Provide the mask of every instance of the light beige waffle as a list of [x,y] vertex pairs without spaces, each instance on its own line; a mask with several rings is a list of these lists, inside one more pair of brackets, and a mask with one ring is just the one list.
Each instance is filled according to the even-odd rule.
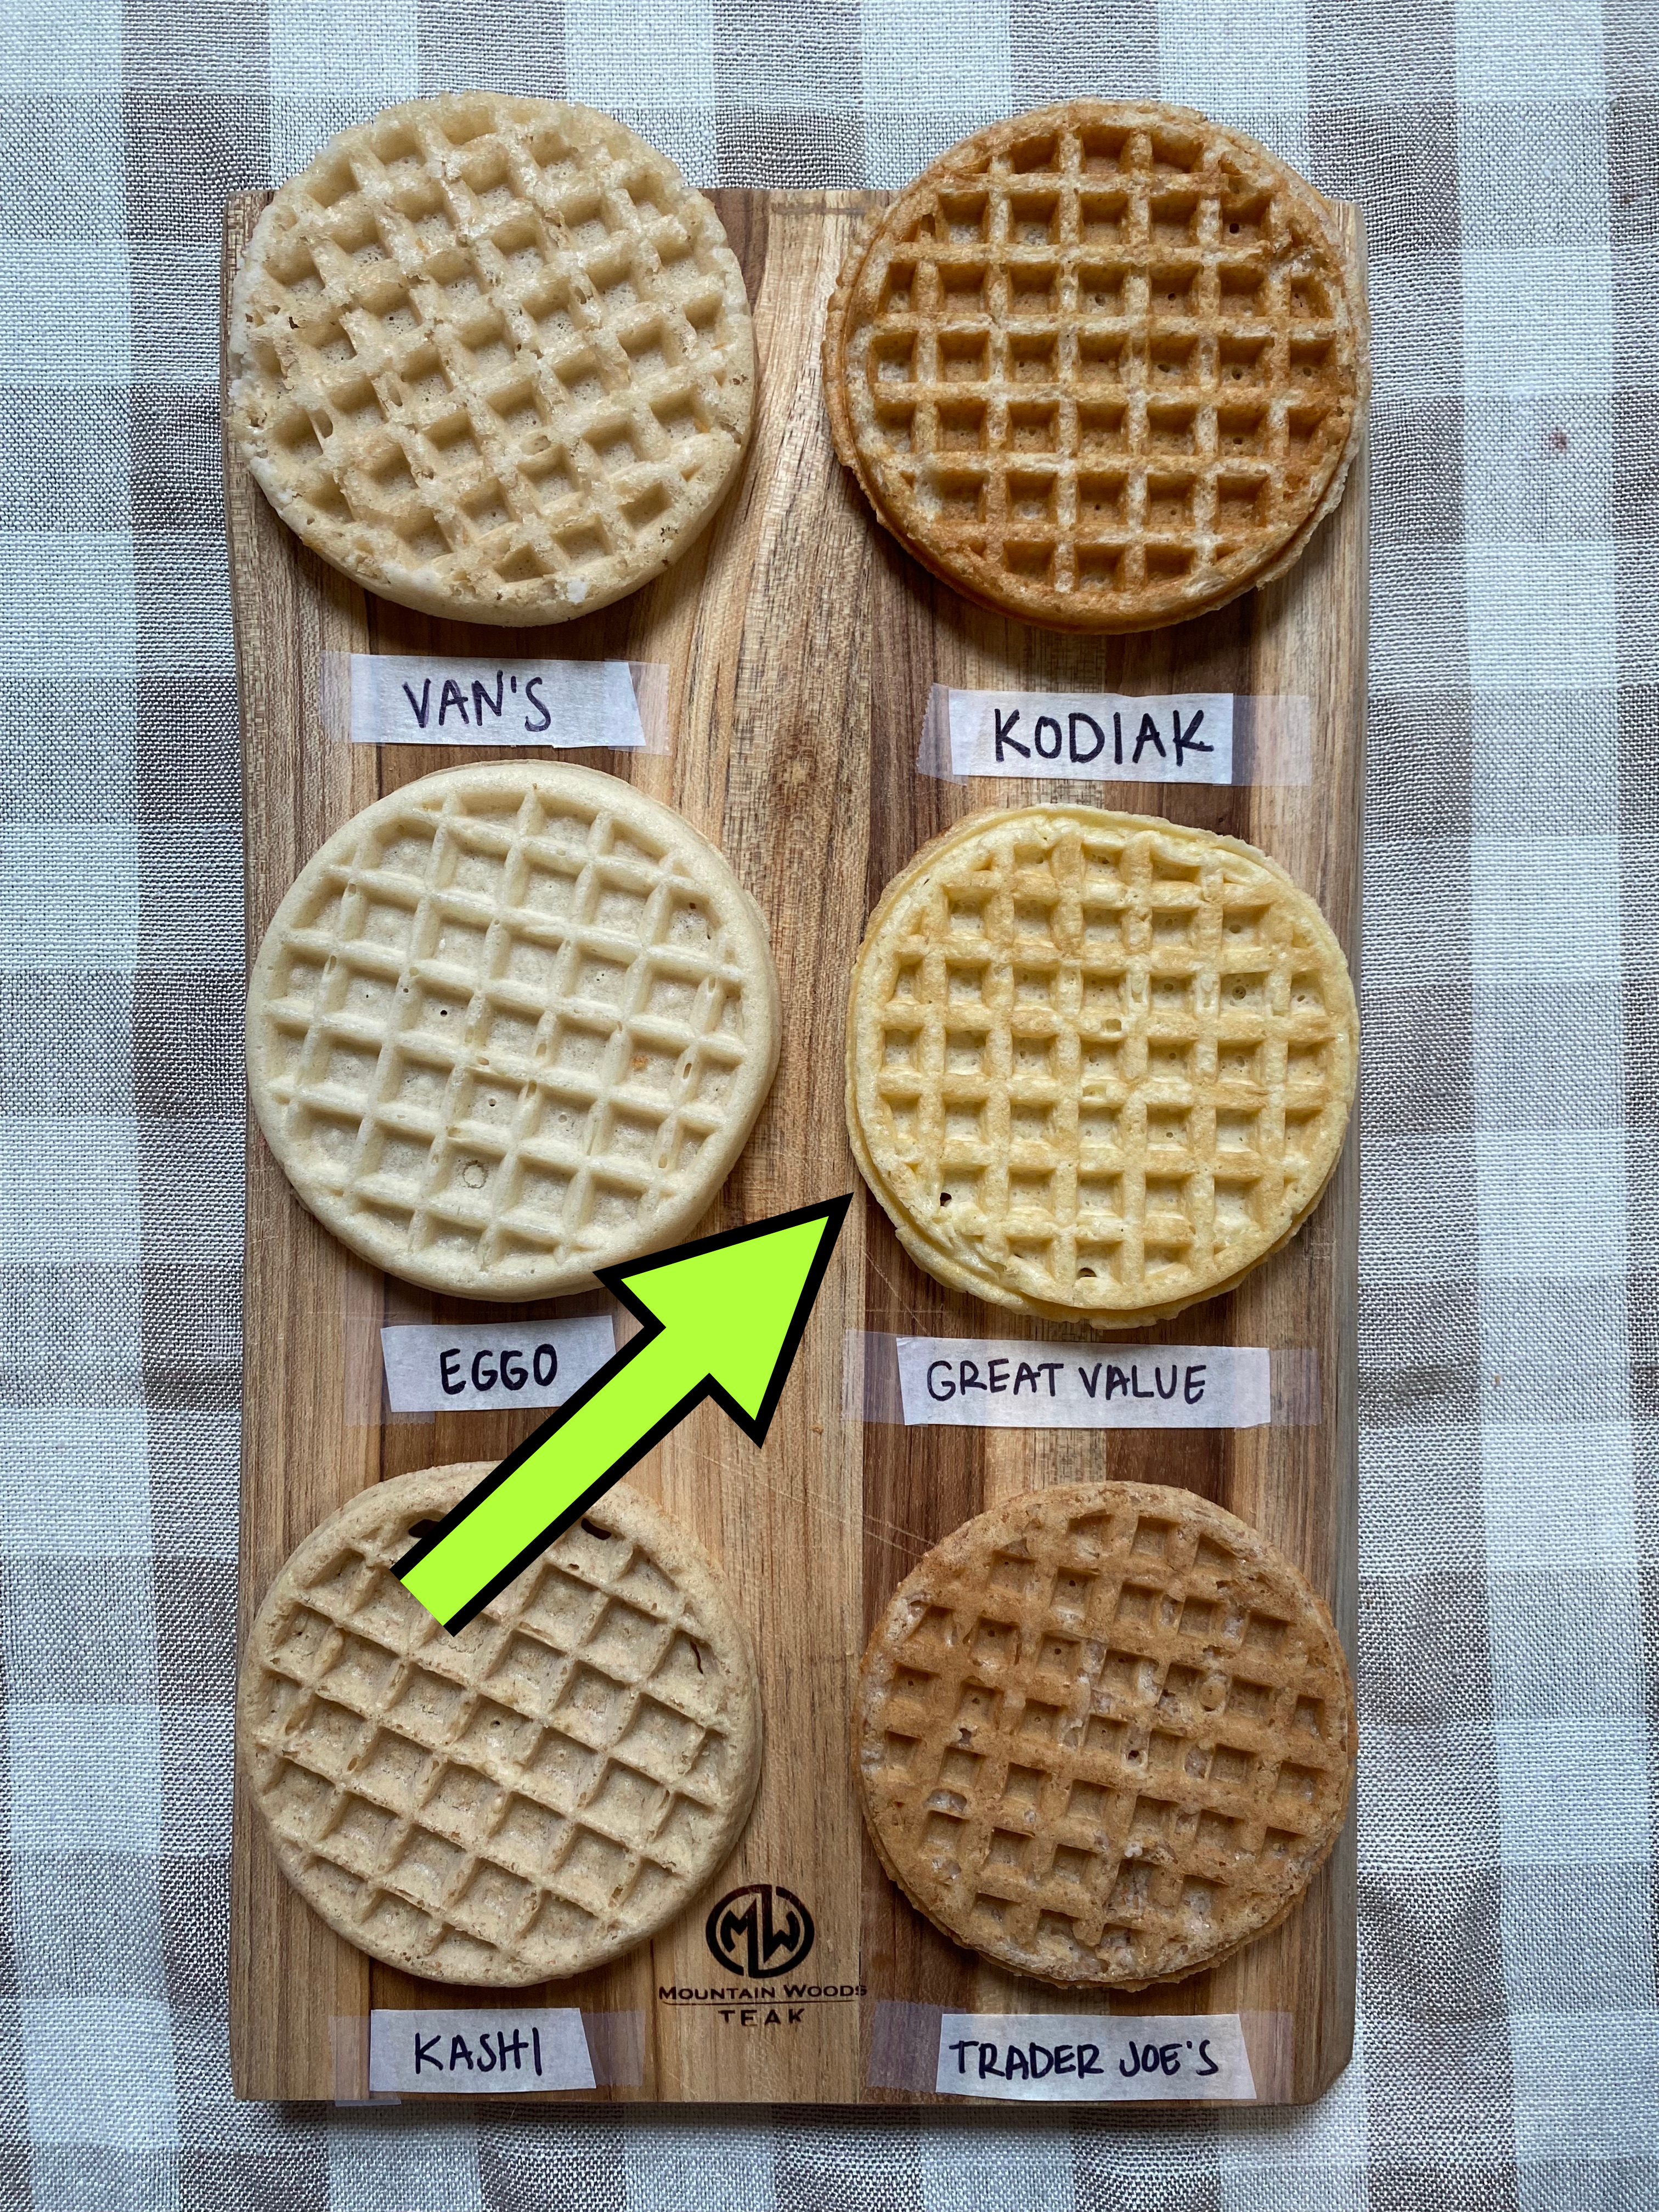
[[854,1732],[854,1769],[866,1822],[882,1863],[913,1903],[950,1936],[1011,1969],[1051,1982],[1137,1988],[1208,1967],[1283,1918],[1333,1846],[1345,1815],[1354,1765],[1355,1720],[1349,1672],[1328,1612],[1297,1571],[1243,1522],[1188,1491],[1104,1482],[1026,1492],[967,1522],[926,1556],[896,1593],[869,1643],[860,1673]]
[[409,1972],[446,1982],[510,1986],[578,1974],[632,1947],[684,1910],[726,1859],[742,1830],[759,1777],[762,1725],[750,1638],[713,1562],[687,1533],[629,1485],[620,1485],[453,1638],[389,1572],[416,1539],[490,1470],[484,1462],[428,1470],[373,1486],[304,1540],[282,1570],[255,1619],[241,1666],[237,1725],[241,1773],[289,1881],[331,1926],[366,1952]]
[[573,104],[481,92],[406,102],[341,134],[281,190],[259,220],[234,281],[229,331],[229,431],[277,514],[319,555],[380,595],[434,614],[506,625],[556,622],[605,605],[663,570],[707,524],[734,477],[750,434],[755,386],[754,341],[743,277],[714,210],[666,158],[617,121]]
[[1206,611],[1288,568],[1339,497],[1362,431],[1369,377],[1365,299],[1318,193],[1261,145],[1185,107],[1079,100],[990,126],[942,155],[854,243],[830,306],[824,343],[824,384],[836,446],[887,527],[925,564],[971,599],[1036,623],[1100,632],[1149,629]]
[[457,767],[416,781],[354,817],[308,864],[274,915],[253,968],[247,1009],[250,1093],[264,1135],[301,1200],[342,1240],[388,1273],[461,1297],[502,1299],[550,1297],[592,1284],[595,1269],[662,1248],[692,1231],[731,1170],[771,1085],[780,1041],[778,986],[763,918],[718,852],[674,811],[610,775],[561,763],[529,761]]
[[1342,951],[1315,902],[1269,858],[1245,842],[1152,817],[1057,804],[975,815],[924,848],[886,890],[867,927],[848,994],[848,1115],[854,1158],[913,1257],[949,1286],[1030,1313],[1109,1330],[1137,1327],[1229,1289],[1306,1218],[1332,1172],[1344,1139],[1357,1074],[1358,1011]]

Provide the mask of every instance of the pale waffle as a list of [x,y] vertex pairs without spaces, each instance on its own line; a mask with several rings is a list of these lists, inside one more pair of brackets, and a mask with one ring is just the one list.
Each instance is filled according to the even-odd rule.
[[373,592],[427,613],[499,624],[552,623],[606,605],[665,568],[708,523],[735,477],[750,434],[756,375],[753,333],[743,276],[714,211],[669,160],[618,121],[571,103],[478,92],[406,102],[341,134],[280,191],[258,222],[234,283],[229,332],[229,432],[278,515],[317,553]]
[[773,1079],[781,1035],[778,985],[763,916],[718,852],[673,811],[608,775],[559,763],[521,761],[453,768],[414,782],[357,814],[312,859],[277,909],[253,965],[247,1013],[251,1097],[265,1137],[300,1198],[341,1240],[386,1272],[441,1291],[484,1300],[546,1298],[592,1285],[596,1269],[658,1249],[692,1233],[735,1162]]
[[950,1287],[1030,1315],[1109,1330],[1133,1328],[1229,1290],[1305,1221],[1334,1170],[1346,1133],[1357,1077],[1358,1012],[1342,951],[1316,905],[1269,857],[1243,842],[1153,817],[1057,804],[974,815],[922,849],[883,894],[856,958],[849,994],[847,1107],[852,1150],[867,1182],[917,1263]]
[[1360,279],[1337,241],[1328,203],[1257,142],[1185,107],[1081,99],[990,126],[948,150],[866,228],[850,252],[830,307],[823,377],[836,446],[884,523],[919,560],[971,599],[1035,623],[1097,633],[1149,629],[1205,612],[1285,571],[1336,503],[1361,437],[1369,381],[1367,313]]
[[762,1727],[750,1640],[714,1564],[690,1535],[635,1489],[620,1484],[453,1638],[408,1594],[389,1570],[490,1468],[486,1462],[430,1469],[372,1486],[306,1538],[282,1569],[255,1618],[240,1669],[237,1723],[240,1770],[286,1875],[308,1903],[350,1942],[391,1966],[439,1981],[507,1987],[575,1975],[616,1957],[668,1923],[694,1900],[737,1844],[758,1782]]
[[1356,1725],[1349,1671],[1328,1611],[1296,1569],[1245,1523],[1188,1491],[1103,1482],[1025,1492],[968,1522],[928,1553],[897,1589],[870,1641],[860,1671],[854,1731],[854,1770],[866,1823],[882,1863],[913,1903],[951,1937],[1014,1971],[1054,1983],[1135,1989],[1210,1966],[1282,1919],[1333,1847],[1345,1817],[1354,1765]]

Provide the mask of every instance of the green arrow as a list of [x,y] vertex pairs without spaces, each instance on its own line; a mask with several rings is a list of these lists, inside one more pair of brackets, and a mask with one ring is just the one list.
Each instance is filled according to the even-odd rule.
[[393,1569],[406,1588],[452,1634],[457,1632],[708,1395],[713,1397],[757,1444],[763,1442],[851,1199],[849,1194],[599,1273],[599,1279],[645,1326],[636,1336],[452,1510]]

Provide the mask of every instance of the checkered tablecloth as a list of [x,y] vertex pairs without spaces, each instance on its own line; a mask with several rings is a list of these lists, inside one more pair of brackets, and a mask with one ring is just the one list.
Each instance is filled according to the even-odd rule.
[[[1659,2205],[1659,2024],[1654,1982],[1659,1747],[1659,1413],[1655,1335],[1659,647],[1659,13],[1591,0],[1079,0],[1064,11],[1012,0],[8,0],[2,9],[0,818],[0,2206],[428,2212],[520,2207],[1178,2212],[1608,2212]],[[287,174],[336,128],[397,97],[471,82],[570,94],[625,115],[704,182],[890,185],[980,122],[1073,91],[1173,97],[1249,128],[1368,216],[1375,330],[1373,636],[1366,881],[1359,2040],[1352,2067],[1317,2108],[1284,2117],[714,2114],[234,2106],[227,2068],[225,1964],[236,1507],[242,962],[235,695],[217,463],[217,238],[225,193]]]

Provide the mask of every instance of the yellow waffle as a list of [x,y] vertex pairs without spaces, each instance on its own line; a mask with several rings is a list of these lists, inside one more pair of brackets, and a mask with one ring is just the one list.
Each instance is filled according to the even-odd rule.
[[264,1135],[301,1200],[343,1241],[390,1274],[461,1297],[500,1299],[551,1297],[592,1284],[596,1269],[659,1249],[693,1231],[732,1168],[770,1086],[780,1042],[778,984],[763,918],[718,852],[670,809],[610,775],[561,763],[529,761],[455,767],[416,781],[356,815],[309,862],[275,915],[253,968],[247,1012],[250,1093]]
[[824,384],[836,446],[885,525],[918,559],[972,599],[1036,623],[1100,633],[1152,628],[1200,614],[1284,572],[1337,501],[1362,432],[1369,377],[1365,301],[1317,192],[1264,147],[1188,108],[1079,100],[991,126],[949,149],[871,224],[852,249],[830,307],[824,344]]
[[[923,1268],[954,1289],[1040,1320],[1074,1325],[1083,1322],[1102,1334],[1144,1327],[1176,1316],[1194,1300],[1183,1299],[1136,1309],[1132,1316],[1109,1319],[1054,1302],[1012,1291],[988,1268],[975,1267],[945,1252],[902,1215],[902,1209],[880,1179],[855,1123],[849,1125],[851,1148],[860,1171],[892,1220],[900,1242]],[[1229,1293],[1241,1283],[1255,1265],[1289,1242],[1305,1222],[1324,1194],[1323,1182],[1277,1241],[1248,1266],[1216,1282],[1204,1296],[1214,1298]]]
[[321,556],[381,596],[433,614],[501,624],[552,623],[606,605],[663,570],[707,524],[736,475],[750,432],[756,380],[753,333],[742,276],[714,211],[668,159],[616,120],[573,104],[480,92],[404,102],[338,136],[277,194],[258,223],[233,288],[228,418],[232,436],[278,514]]
[[332,1927],[362,1949],[403,1971],[445,1982],[508,1986],[580,1974],[632,1947],[684,1910],[729,1855],[744,1824],[759,1775],[762,1726],[749,1637],[714,1564],[690,1535],[636,1490],[621,1484],[454,1638],[410,1596],[389,1571],[423,1530],[490,1470],[486,1462],[431,1469],[379,1484],[358,1496],[302,1542],[280,1571],[253,1624],[241,1667],[237,1724],[242,1775],[289,1881]]
[[1026,1492],[967,1522],[927,1555],[896,1593],[869,1643],[860,1673],[854,1731],[854,1769],[866,1822],[882,1863],[913,1903],[954,1940],[1012,1970],[1054,1983],[1135,1989],[1209,1967],[1283,1918],[1333,1847],[1345,1816],[1354,1765],[1355,1720],[1349,1672],[1328,1611],[1296,1570],[1243,1522],[1188,1491],[1104,1482]]
[[854,1155],[908,1249],[923,1267],[952,1288],[1027,1312],[1109,1330],[1134,1328],[1229,1289],[1305,1220],[1334,1167],[1346,1133],[1357,1074],[1358,1011],[1342,951],[1316,906],[1268,856],[1244,842],[1152,817],[1059,804],[977,814],[925,848],[883,894],[854,964],[848,1011],[848,1115]]

